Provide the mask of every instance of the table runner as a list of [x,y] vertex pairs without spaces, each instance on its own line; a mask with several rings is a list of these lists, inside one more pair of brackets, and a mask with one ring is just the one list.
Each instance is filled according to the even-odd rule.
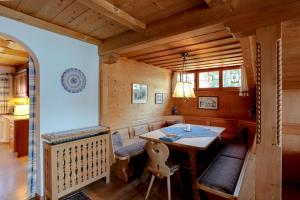
[[173,126],[162,128],[161,131],[166,134],[170,134],[178,136],[184,138],[204,137],[213,137],[217,134],[209,129],[197,126],[191,125],[190,124],[191,130],[192,131],[185,131],[186,127],[185,125],[181,126]]

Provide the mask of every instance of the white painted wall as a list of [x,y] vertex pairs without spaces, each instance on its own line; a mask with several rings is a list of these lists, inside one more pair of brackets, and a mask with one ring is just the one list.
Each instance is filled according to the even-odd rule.
[[[98,93],[99,89],[99,64],[98,47],[78,40],[54,33],[2,17],[0,17],[0,32],[15,37],[27,45],[37,57],[40,68],[40,134],[56,131],[94,126],[99,124],[99,97]],[[87,80],[86,88],[81,93],[75,94],[68,93],[62,86],[60,81],[63,71],[71,67],[79,68],[86,76]],[[39,184],[37,189],[39,194],[43,196],[43,171],[38,169],[38,178]],[[41,154],[39,165],[42,165],[43,158]]]

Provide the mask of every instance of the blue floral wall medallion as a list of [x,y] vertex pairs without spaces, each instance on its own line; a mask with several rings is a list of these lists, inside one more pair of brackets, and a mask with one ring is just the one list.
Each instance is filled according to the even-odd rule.
[[66,70],[65,70],[62,75],[61,78],[61,82],[64,89],[71,93],[78,93],[82,91],[85,88],[86,84],[86,77],[82,71],[76,68],[70,68]]

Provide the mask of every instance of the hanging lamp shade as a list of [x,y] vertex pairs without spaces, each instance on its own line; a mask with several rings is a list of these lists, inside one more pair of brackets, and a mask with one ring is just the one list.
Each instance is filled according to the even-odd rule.
[[180,80],[176,82],[175,88],[173,92],[172,97],[177,98],[195,98],[195,95],[193,85],[187,81],[187,77],[186,75],[186,79],[184,82],[183,77],[185,69],[185,65],[186,57],[189,55],[186,53],[182,53],[183,60],[182,71],[180,74]]
[[195,98],[195,95],[194,90],[192,84],[188,82],[178,81],[176,84],[172,97],[179,98]]

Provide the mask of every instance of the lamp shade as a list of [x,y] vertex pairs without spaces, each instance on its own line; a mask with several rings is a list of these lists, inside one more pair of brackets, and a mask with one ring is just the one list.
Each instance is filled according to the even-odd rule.
[[179,82],[176,82],[176,84],[172,97],[179,98],[195,98],[195,94],[191,83],[181,81],[177,81]]

